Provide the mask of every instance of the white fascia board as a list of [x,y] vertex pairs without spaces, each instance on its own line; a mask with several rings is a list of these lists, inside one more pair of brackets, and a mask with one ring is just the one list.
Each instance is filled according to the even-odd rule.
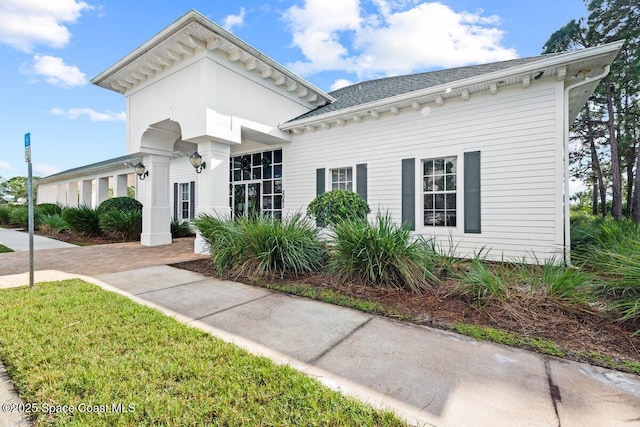
[[280,129],[286,130],[336,118],[346,115],[352,115],[359,112],[406,102],[419,98],[444,93],[453,89],[460,89],[486,82],[498,81],[513,75],[521,75],[593,57],[608,54],[610,59],[607,63],[611,63],[624,43],[623,40],[589,48],[565,53],[522,65],[444,84],[406,93],[372,102],[351,107],[303,119],[293,121],[280,125]]

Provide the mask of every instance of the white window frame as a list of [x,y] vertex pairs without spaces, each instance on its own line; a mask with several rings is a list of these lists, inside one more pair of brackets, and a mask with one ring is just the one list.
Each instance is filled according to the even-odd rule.
[[[190,183],[188,182],[186,183],[179,183],[178,199],[178,213],[179,219],[186,220],[190,220],[191,204],[190,196],[191,192]],[[184,190],[186,187],[186,200],[185,197]],[[186,217],[185,214],[185,202],[186,204]]]
[[[354,168],[353,166],[343,166],[345,167],[328,168],[329,172],[328,182],[328,187],[330,191],[343,190],[354,192],[355,183]],[[338,181],[334,181],[334,171],[338,173]],[[345,175],[339,175],[342,171]],[[338,187],[334,189],[334,183]],[[349,174],[351,179],[347,179]]]
[[[419,213],[419,228],[426,230],[445,229],[456,229],[460,226],[462,218],[463,207],[458,196],[462,191],[461,181],[460,160],[461,156],[456,153],[447,155],[436,155],[423,158],[418,162],[419,174],[418,173],[420,193],[418,209]],[[455,159],[455,174],[447,173],[445,168],[442,174],[432,171],[430,175],[425,175],[424,168],[426,162],[440,160],[445,160],[445,166],[448,159]],[[429,195],[444,195],[443,208],[436,210],[435,201],[432,205],[432,209],[425,208],[426,200]],[[436,179],[441,178],[445,186],[441,189],[432,189],[428,191],[426,181],[429,177]],[[434,212],[433,218],[442,216],[445,222],[441,224],[434,222],[431,224],[425,224],[425,217],[427,209]],[[453,195],[455,202],[455,210],[451,209],[447,209],[447,196]],[[455,212],[455,225],[447,224],[447,211]],[[455,189],[447,189],[447,179],[450,175],[454,177],[455,185]]]

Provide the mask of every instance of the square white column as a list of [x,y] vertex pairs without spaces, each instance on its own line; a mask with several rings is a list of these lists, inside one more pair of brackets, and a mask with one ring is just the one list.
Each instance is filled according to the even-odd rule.
[[156,155],[146,155],[142,160],[148,174],[143,181],[138,178],[138,186],[141,190],[139,194],[142,196],[140,201],[143,205],[143,225],[141,237],[141,244],[147,246],[154,246],[168,244],[172,243],[170,227],[171,216],[170,199],[170,156]]
[[101,203],[109,198],[109,178],[107,177],[97,178],[96,204],[92,207],[97,208]]
[[127,190],[128,186],[127,179],[127,174],[122,174],[120,175],[114,175],[113,180],[114,185],[113,192],[114,197],[127,197]]
[[[198,143],[198,152],[206,163],[206,167],[198,176],[198,198],[196,208],[196,215],[203,213],[211,214],[222,218],[229,217],[230,213],[229,198],[229,173],[230,145],[222,143],[215,142],[211,142]],[[194,244],[194,253],[208,253],[205,243],[199,232],[197,232]]]
[[78,194],[78,182],[71,182],[67,184],[67,206],[72,207],[77,207],[79,199]]
[[92,206],[93,180],[84,180],[80,182],[80,205],[88,206]]
[[58,184],[56,187],[57,192],[56,195],[56,203],[61,205],[63,206],[67,206],[67,188],[66,184]]

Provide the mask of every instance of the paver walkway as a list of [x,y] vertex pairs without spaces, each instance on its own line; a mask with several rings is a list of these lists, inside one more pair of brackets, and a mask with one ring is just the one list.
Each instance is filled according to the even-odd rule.
[[[106,245],[76,246],[60,249],[43,249],[34,253],[34,270],[56,270],[92,276],[93,275],[131,270],[146,267],[186,261],[202,258],[204,256],[193,253],[193,238],[174,239],[174,244],[151,247],[143,246],[136,242],[119,243]],[[22,273],[29,270],[29,262],[28,253],[20,252],[0,253],[0,276]]]
[[[99,246],[43,252],[40,266],[49,265],[72,272],[91,275],[105,286],[122,292],[246,348],[267,355],[280,363],[289,363],[335,387],[370,401],[385,404],[400,411],[412,421],[441,426],[640,426],[640,377],[554,358],[490,343],[480,343],[458,335],[420,326],[409,325],[353,310],[228,281],[223,281],[161,264],[197,258],[191,251],[192,239],[183,239],[169,247],[143,248],[138,243]],[[25,272],[11,265],[21,262],[15,254],[0,254],[0,271]],[[24,282],[24,275],[0,277],[0,286]]]

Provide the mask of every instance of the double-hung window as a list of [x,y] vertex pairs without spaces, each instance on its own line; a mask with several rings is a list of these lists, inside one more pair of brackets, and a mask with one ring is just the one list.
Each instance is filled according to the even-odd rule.
[[190,219],[190,183],[181,183],[180,186],[179,197],[180,215],[180,219]]
[[453,157],[446,157],[427,159],[422,161],[423,179],[423,203],[424,225],[438,227],[452,227],[456,226],[457,220],[457,160],[455,156]]
[[338,190],[342,190],[353,191],[353,171],[351,167],[331,169],[331,187],[332,191]]

